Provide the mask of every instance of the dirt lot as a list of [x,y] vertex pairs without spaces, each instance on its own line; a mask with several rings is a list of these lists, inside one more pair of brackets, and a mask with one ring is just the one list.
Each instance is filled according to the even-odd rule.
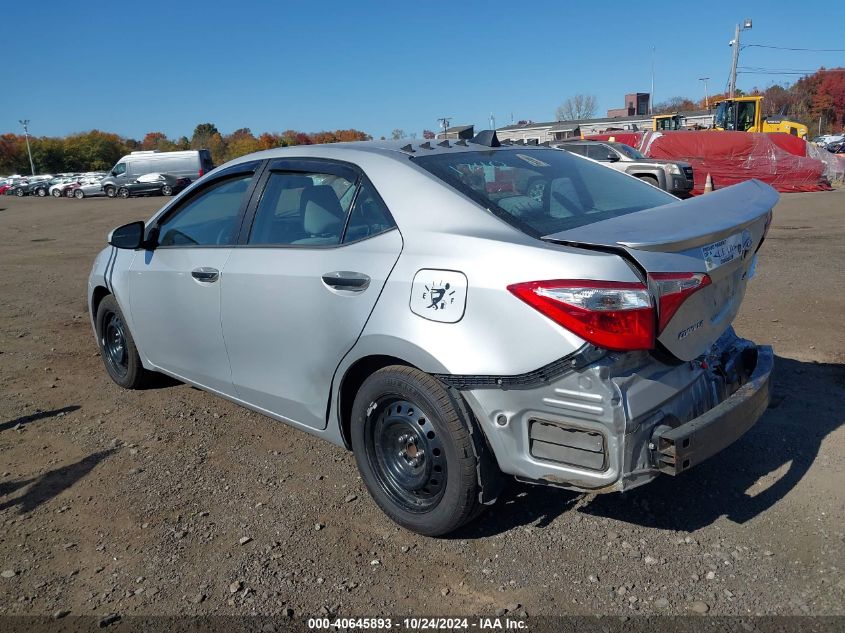
[[97,354],[85,306],[85,284],[92,260],[112,226],[149,216],[162,199],[104,200],[0,199],[0,614],[186,614],[400,615],[523,612],[530,614],[845,614],[845,431],[842,427],[845,398],[845,191],[789,195],[783,197],[737,326],[739,334],[776,347],[773,405],[760,423],[733,447],[679,478],[666,477],[625,495],[583,496],[559,490],[512,484],[493,511],[451,539],[426,539],[398,529],[379,512],[362,487],[351,454],[188,386],[170,383],[142,392],[123,392],[109,381]]

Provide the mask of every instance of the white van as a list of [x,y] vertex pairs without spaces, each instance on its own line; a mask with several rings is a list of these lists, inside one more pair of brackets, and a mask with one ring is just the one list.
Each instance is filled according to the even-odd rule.
[[167,152],[151,151],[136,151],[120,159],[102,182],[103,189],[108,197],[114,197],[118,188],[125,184],[133,182],[140,176],[151,173],[161,173],[168,174],[181,178],[188,178],[193,181],[204,175],[214,167],[209,150],[205,149],[195,150]]

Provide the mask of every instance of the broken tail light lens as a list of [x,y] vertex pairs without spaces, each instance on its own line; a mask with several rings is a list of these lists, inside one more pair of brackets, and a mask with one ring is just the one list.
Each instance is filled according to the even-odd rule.
[[617,282],[586,280],[550,280],[521,283],[508,286],[510,292],[555,322],[587,341],[599,347],[617,351],[645,350],[653,348],[655,314],[649,291],[645,285],[635,282]]
[[661,333],[683,303],[690,296],[711,283],[710,277],[703,273],[649,273],[658,301],[658,334]]

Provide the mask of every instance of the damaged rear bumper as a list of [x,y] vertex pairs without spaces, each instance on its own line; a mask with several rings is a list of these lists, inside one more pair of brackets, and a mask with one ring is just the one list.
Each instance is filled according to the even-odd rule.
[[687,363],[664,363],[647,352],[613,353],[586,347],[566,364],[570,368],[538,373],[523,380],[454,381],[482,428],[501,471],[523,481],[553,485],[581,491],[602,492],[622,491],[647,483],[662,473],[677,474],[695,466],[734,442],[759,420],[769,404],[769,385],[773,362],[772,349],[741,339],[729,330],[700,358]]
[[727,399],[705,413],[675,428],[658,427],[654,435],[657,465],[660,471],[674,476],[698,464],[719,452],[737,440],[755,424],[767,409],[770,399],[769,383],[773,364],[773,352],[771,347],[761,345],[757,350],[755,367],[748,381]]

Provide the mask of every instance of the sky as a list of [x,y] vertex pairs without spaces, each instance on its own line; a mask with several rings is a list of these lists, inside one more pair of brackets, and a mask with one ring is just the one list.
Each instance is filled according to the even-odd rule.
[[[423,129],[437,129],[439,117],[450,117],[453,125],[474,124],[477,129],[488,128],[491,112],[498,127],[522,119],[554,121],[556,108],[568,97],[580,93],[597,96],[599,117],[608,109],[622,107],[625,93],[650,91],[653,46],[656,102],[675,96],[703,97],[706,76],[710,93],[726,90],[731,60],[731,41],[736,23],[752,17],[753,29],[742,33],[742,44],[821,49],[844,48],[845,0],[804,0],[797,11],[794,0],[747,0],[741,3],[596,1],[520,2],[322,0],[318,2],[205,0],[198,2],[143,0],[125,3],[42,0],[3,8],[0,53],[5,61],[0,95],[0,133],[22,131],[18,119],[29,119],[31,135],[56,137],[97,128],[140,140],[149,131],[160,131],[172,138],[191,135],[197,123],[213,122],[224,135],[244,126],[256,133],[293,129],[309,132],[356,127],[378,138],[398,128],[420,137]],[[784,51],[750,46],[741,50],[740,67],[810,70],[845,64],[845,52]],[[739,74],[738,86],[744,90],[797,80],[793,75]]]

